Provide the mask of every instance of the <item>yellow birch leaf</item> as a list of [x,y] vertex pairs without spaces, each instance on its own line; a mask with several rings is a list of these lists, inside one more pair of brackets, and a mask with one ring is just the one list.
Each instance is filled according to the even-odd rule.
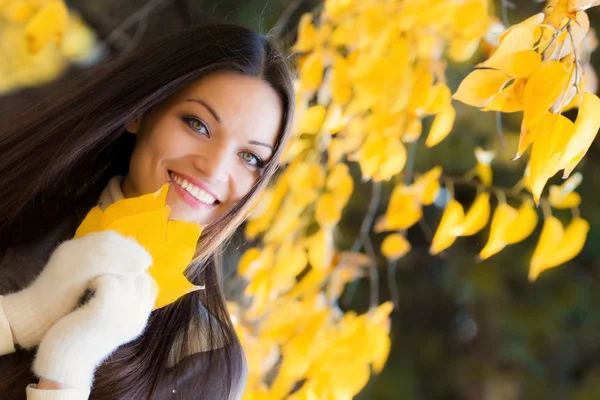
[[497,207],[492,218],[489,237],[486,244],[477,257],[480,261],[484,260],[501,251],[507,244],[506,238],[518,215],[518,211],[506,203],[500,203]]
[[398,174],[403,170],[407,160],[407,152],[405,147],[399,139],[390,139],[387,143],[381,162],[376,173],[373,174],[373,181],[379,181],[386,180]]
[[486,66],[497,69],[514,78],[527,78],[532,75],[534,71],[538,68],[542,61],[540,54],[533,50],[524,50],[509,55],[492,63],[486,63]]
[[75,237],[80,237],[91,232],[107,230],[114,230],[127,237],[132,237],[152,255],[153,263],[148,272],[154,279],[158,285],[159,291],[154,310],[160,308],[173,302],[182,296],[198,288],[187,280],[183,273],[194,257],[197,243],[203,228],[199,225],[181,221],[169,221],[170,209],[166,204],[166,198],[169,187],[167,183],[159,191],[137,197],[120,200],[110,205],[103,212],[98,206],[92,209],[77,229]]
[[435,146],[445,139],[452,130],[453,125],[455,120],[456,114],[454,107],[450,104],[440,111],[436,116],[430,129],[430,131],[426,140],[426,146],[431,147]]
[[552,243],[556,243],[552,248],[549,243],[545,248],[547,252],[541,260],[537,259],[535,265],[532,259],[529,275],[531,281],[535,280],[543,271],[563,264],[569,261],[579,254],[584,247],[590,227],[589,223],[583,218],[576,217],[568,225],[558,243],[553,240]]
[[413,85],[411,94],[406,109],[407,111],[416,116],[421,116],[425,113],[425,109],[432,89],[434,78],[433,73],[424,68],[418,68]]
[[565,138],[569,138],[573,136],[574,124],[567,118],[562,115],[546,112],[538,125],[533,129],[537,129],[536,138],[533,144],[529,166],[530,166],[529,174],[532,188],[532,193],[536,202],[539,202],[540,197],[547,181],[551,177],[558,171],[557,167],[561,158],[563,150],[561,143],[565,143]]
[[490,194],[487,192],[483,192],[478,195],[470,208],[467,212],[462,222],[450,230],[450,235],[457,236],[470,236],[476,234],[486,226],[489,220],[491,212],[490,199]]
[[238,272],[241,276],[250,277],[254,275],[258,270],[260,266],[261,250],[257,248],[253,247],[245,251],[243,255],[242,255],[238,264]]
[[411,143],[417,141],[420,136],[422,132],[422,122],[420,118],[415,117],[407,121],[405,130],[403,134],[402,138],[405,143]]
[[552,264],[552,254],[562,240],[564,235],[564,229],[562,224],[555,216],[550,216],[545,219],[538,243],[535,249],[530,263],[529,276],[529,280],[531,281],[535,280],[540,273]]
[[481,181],[486,187],[490,187],[492,183],[493,178],[493,174],[492,170],[491,165],[487,164],[477,163],[476,168],[475,166],[477,175]]
[[456,239],[456,236],[450,234],[451,231],[464,220],[464,211],[462,205],[454,199],[451,199],[447,205],[442,216],[440,223],[432,241],[429,251],[431,255],[436,255],[443,251],[452,245]]
[[36,14],[30,19],[25,28],[25,35],[30,53],[37,53],[52,40],[60,42],[67,26],[68,20],[68,10],[64,2],[60,0],[51,0]]
[[308,259],[312,267],[321,271],[325,271],[329,269],[333,256],[333,232],[329,229],[320,229],[317,233],[310,238],[310,242],[308,250]]
[[354,185],[354,180],[350,174],[346,164],[336,164],[332,169],[327,179],[326,187],[332,194],[337,204],[338,208],[342,209],[347,203],[353,193]]
[[336,225],[339,221],[341,217],[341,211],[334,196],[329,193],[324,193],[319,197],[315,206],[315,219],[321,228],[330,228]]
[[323,106],[319,105],[315,105],[305,110],[300,118],[298,128],[298,132],[302,134],[316,134],[318,133],[325,118],[327,110]]
[[324,69],[323,62],[323,56],[321,52],[313,52],[308,55],[300,70],[300,89],[312,92],[316,91],[320,86],[323,80]]
[[583,96],[583,101],[579,109],[577,118],[576,119],[572,136],[563,136],[562,145],[565,146],[560,159],[557,164],[557,170],[565,169],[565,177],[567,177],[573,169],[586,153],[595,138],[600,127],[600,99],[594,94],[585,92]]
[[123,217],[133,215],[142,211],[150,211],[159,209],[165,207],[169,186],[168,184],[164,184],[159,191],[138,197],[123,199],[112,204],[102,213],[102,216],[100,221],[101,227],[106,227],[114,221]]
[[334,60],[331,73],[331,92],[333,101],[338,104],[343,105],[348,102],[352,94],[351,86],[348,75],[348,67],[346,59],[338,55]]
[[548,199],[551,206],[558,209],[567,209],[579,206],[581,203],[581,195],[574,191],[582,182],[582,173],[577,173],[570,176],[562,185],[551,185]]
[[534,35],[530,28],[524,27],[517,27],[505,33],[501,40],[500,46],[498,48],[490,58],[481,64],[481,66],[499,69],[497,65],[502,65],[502,60],[516,53],[524,51],[531,50],[534,44]]
[[539,38],[541,33],[540,26],[544,21],[545,15],[542,11],[530,17],[523,21],[508,28],[501,36],[501,40],[503,40],[510,34],[515,30],[524,28],[528,30],[532,33],[533,43],[535,43]]
[[433,203],[440,187],[439,180],[442,173],[442,169],[440,166],[436,166],[417,178],[410,187],[411,192],[414,193],[423,205],[429,205]]
[[74,238],[82,237],[88,234],[98,230],[103,212],[99,206],[94,206],[88,213],[82,222],[77,229]]
[[493,96],[497,95],[510,81],[513,78],[500,71],[489,69],[478,69],[473,71],[461,82],[457,91],[453,96],[454,99],[462,102],[465,104],[480,108],[484,107],[491,101]]
[[458,63],[467,61],[473,56],[480,46],[481,38],[456,38],[450,42],[450,45],[447,51],[448,58]]
[[297,42],[292,46],[292,50],[298,52],[307,52],[311,50],[315,47],[317,36],[317,32],[316,28],[313,23],[313,17],[311,13],[306,13],[301,16],[299,23],[298,28]]
[[549,196],[548,199],[550,204],[553,208],[560,209],[568,209],[572,208],[577,207],[581,204],[581,195],[576,192],[571,192],[563,195],[559,186],[553,185],[550,188]]
[[524,120],[526,127],[530,127],[538,123],[541,118],[549,109],[564,89],[569,79],[569,71],[563,64],[557,61],[543,62],[538,69],[530,77],[525,88],[524,97]]
[[39,4],[36,4],[30,1],[19,0],[15,1],[11,1],[7,4],[0,4],[0,9],[4,8],[2,11],[3,16],[11,21],[16,22],[22,23],[29,20],[38,10]]
[[411,190],[403,185],[397,185],[392,192],[385,216],[376,223],[374,227],[375,232],[407,229],[420,220],[423,214],[421,204]]
[[518,78],[513,81],[512,84],[505,88],[499,93],[492,97],[491,101],[486,106],[482,108],[482,111],[498,111],[506,113],[511,113],[521,111],[523,110],[523,94],[527,79],[523,78]]
[[396,260],[406,255],[411,249],[411,245],[409,241],[403,236],[397,233],[394,233],[387,236],[383,241],[381,245],[381,249],[382,253],[389,261]]
[[522,204],[518,209],[517,216],[512,225],[505,235],[505,241],[507,245],[518,243],[530,236],[533,232],[538,222],[538,214],[534,208],[530,199],[525,199]]
[[426,107],[425,114],[436,114],[447,108],[451,102],[452,94],[450,89],[445,83],[437,82],[432,88],[429,94],[430,98]]

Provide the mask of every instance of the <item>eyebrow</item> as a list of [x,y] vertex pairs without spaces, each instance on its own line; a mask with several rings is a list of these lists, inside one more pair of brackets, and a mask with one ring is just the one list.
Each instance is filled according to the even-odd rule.
[[249,143],[252,144],[265,147],[271,150],[272,153],[274,151],[273,147],[265,143],[253,140],[250,140]]
[[222,122],[219,116],[218,115],[211,106],[210,106],[204,101],[200,99],[188,99],[185,101],[191,102],[195,102],[204,106],[213,116],[216,120],[216,121],[220,123]]

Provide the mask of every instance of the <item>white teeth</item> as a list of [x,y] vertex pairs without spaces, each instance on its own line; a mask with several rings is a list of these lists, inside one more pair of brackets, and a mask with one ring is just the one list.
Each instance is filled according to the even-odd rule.
[[184,179],[173,173],[171,173],[172,178],[183,188],[194,197],[200,201],[208,204],[212,204],[216,202],[216,198],[211,195],[205,191],[196,186]]

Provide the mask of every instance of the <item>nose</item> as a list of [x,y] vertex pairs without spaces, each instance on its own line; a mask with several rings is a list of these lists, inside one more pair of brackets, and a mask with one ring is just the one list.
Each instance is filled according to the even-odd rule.
[[232,150],[224,140],[224,143],[213,143],[214,145],[202,152],[203,154],[194,158],[194,167],[203,174],[206,178],[216,182],[227,182],[234,161],[231,156]]

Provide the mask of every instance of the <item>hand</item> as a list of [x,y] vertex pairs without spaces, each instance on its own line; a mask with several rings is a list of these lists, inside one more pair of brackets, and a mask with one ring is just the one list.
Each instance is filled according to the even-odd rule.
[[29,348],[38,345],[49,328],[57,321],[77,307],[90,283],[95,278],[103,274],[134,275],[144,272],[152,263],[152,256],[132,238],[127,238],[114,231],[104,231],[90,234],[80,238],[67,241],[56,248],[42,272],[30,286],[23,290],[3,297],[4,311],[12,331],[15,343],[25,348]]
[[47,333],[40,345],[33,366],[33,371],[41,378],[58,382],[66,386],[90,390],[95,370],[116,348],[137,338],[144,330],[158,293],[158,287],[150,275],[144,273],[134,276],[103,275],[92,281],[95,293],[91,300],[56,323]]

